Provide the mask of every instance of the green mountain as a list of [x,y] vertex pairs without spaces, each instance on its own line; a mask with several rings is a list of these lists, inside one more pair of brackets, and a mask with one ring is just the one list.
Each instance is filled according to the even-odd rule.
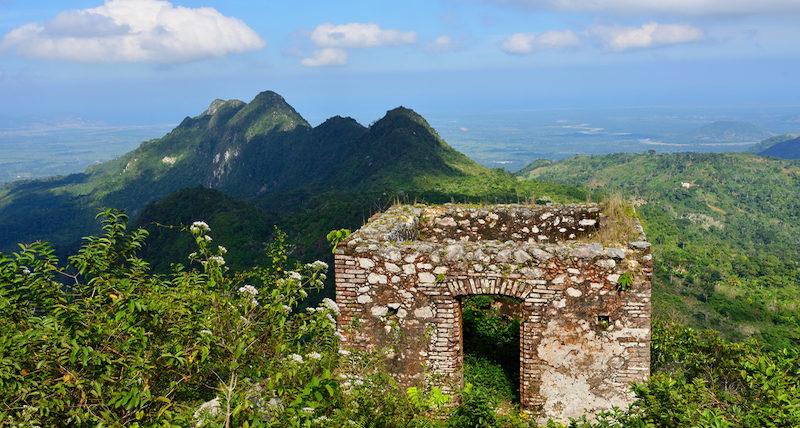
[[759,154],[764,151],[779,143],[798,138],[800,136],[791,134],[784,134],[768,138],[751,147],[747,151],[748,153]]
[[758,152],[759,155],[776,157],[786,159],[800,159],[800,137],[795,137],[784,141],[778,142],[762,151]]
[[720,153],[716,154],[617,154],[602,156],[579,156],[557,162],[539,163],[520,172],[522,177],[578,186],[601,192],[620,192],[634,201],[654,251],[653,308],[655,313],[676,317],[696,326],[714,328],[735,339],[757,336],[773,347],[800,346],[800,264],[800,161],[768,158],[748,154]]
[[[584,196],[579,190],[539,183],[520,185],[509,173],[484,168],[448,146],[421,116],[400,106],[367,128],[350,118],[334,117],[313,128],[279,95],[269,91],[258,94],[251,102],[214,100],[201,115],[186,118],[164,137],[144,142],[136,149],[116,159],[90,167],[82,174],[12,183],[0,187],[0,251],[12,251],[18,242],[49,241],[64,252],[76,247],[82,237],[98,231],[95,213],[107,207],[124,209],[135,220],[148,204],[182,189],[200,186],[220,191],[211,198],[223,207],[231,204],[219,198],[222,194],[249,202],[296,236],[317,255],[324,247],[325,228],[357,227],[373,213],[400,199],[504,201],[523,200],[545,193],[567,200]],[[169,199],[153,207],[140,224],[162,224],[196,217],[198,205],[210,195],[196,190]],[[253,246],[264,240],[254,239]],[[230,213],[222,218],[234,218]]]

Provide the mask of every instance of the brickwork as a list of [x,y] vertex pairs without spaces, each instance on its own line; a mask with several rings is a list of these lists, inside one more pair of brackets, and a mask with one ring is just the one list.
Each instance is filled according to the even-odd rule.
[[605,246],[591,240],[605,219],[596,205],[535,206],[517,205],[472,206],[449,204],[438,206],[397,206],[372,218],[365,226],[338,245],[335,256],[337,302],[341,309],[339,324],[343,347],[387,353],[388,369],[403,387],[430,381],[451,392],[462,384],[463,353],[460,298],[470,295],[502,295],[521,299],[522,322],[520,342],[521,405],[545,417],[566,418],[630,403],[629,383],[644,380],[649,373],[650,301],[651,256],[640,227],[635,233],[637,239],[623,245]]

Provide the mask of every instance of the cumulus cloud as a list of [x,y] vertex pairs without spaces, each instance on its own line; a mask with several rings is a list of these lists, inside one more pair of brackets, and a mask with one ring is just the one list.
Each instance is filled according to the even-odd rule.
[[562,11],[585,12],[608,12],[625,14],[638,13],[666,13],[680,15],[752,15],[765,14],[780,15],[800,12],[800,3],[796,0],[486,0],[491,2],[529,9],[552,9]]
[[196,8],[177,7],[164,0],[105,0],[105,5],[90,9],[65,11],[45,23],[30,23],[19,27],[4,35],[0,43],[0,48],[15,49],[18,54],[34,58],[58,59],[85,62],[147,62],[170,63],[188,62],[260,49],[266,44],[256,32],[239,19],[224,16],[215,9],[210,7]]
[[416,42],[417,36],[415,31],[404,32],[393,29],[382,29],[375,23],[352,23],[341,25],[334,25],[330,23],[325,23],[317,26],[311,35],[312,42],[319,47],[340,48],[366,48],[386,46],[397,46]]
[[323,48],[325,49],[316,50],[312,57],[302,59],[301,64],[308,67],[337,66],[341,66],[346,65],[348,57],[347,52],[341,49],[333,48]]
[[640,48],[646,48],[701,41],[706,37],[702,30],[687,24],[662,24],[651,22],[638,27],[606,26],[596,26],[589,29],[586,33],[599,37],[603,42],[607,49],[618,51]]
[[426,45],[425,49],[430,52],[442,52],[449,51],[455,49],[456,44],[453,38],[449,35],[441,35]]
[[501,45],[501,49],[507,53],[516,54],[525,54],[540,50],[575,47],[579,45],[580,41],[577,35],[569,30],[561,31],[553,30],[542,33],[515,33],[505,39]]
[[418,35],[413,31],[406,32],[394,29],[382,29],[379,25],[372,23],[351,23],[339,25],[324,23],[317,26],[310,34],[310,39],[317,48],[312,57],[301,60],[301,64],[307,66],[341,66],[347,63],[348,55],[346,49],[356,49],[406,45],[416,43]]

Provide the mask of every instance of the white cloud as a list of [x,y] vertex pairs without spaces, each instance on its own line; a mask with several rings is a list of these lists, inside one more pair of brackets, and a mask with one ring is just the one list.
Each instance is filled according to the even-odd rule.
[[453,38],[449,35],[441,35],[433,41],[426,45],[425,49],[430,52],[443,52],[455,49],[455,42]]
[[505,39],[501,45],[501,49],[507,53],[518,54],[526,54],[537,50],[552,49],[575,47],[579,45],[580,41],[577,35],[570,30],[560,31],[553,30],[542,33],[515,33]]
[[317,26],[310,35],[311,40],[317,48],[312,57],[302,59],[301,64],[308,67],[329,66],[339,66],[346,65],[348,57],[346,49],[373,48],[404,45],[416,43],[418,35],[413,31],[406,32],[394,29],[382,29],[379,25],[372,23],[351,23],[340,25],[336,25],[329,23],[324,23]]
[[335,66],[341,66],[346,65],[348,57],[347,52],[341,49],[333,48],[323,48],[325,49],[316,50],[311,58],[305,58],[301,60],[301,64],[308,67]]
[[563,11],[586,12],[608,12],[625,14],[640,13],[667,13],[679,15],[755,15],[760,14],[781,15],[800,12],[800,3],[796,0],[487,0],[493,3],[497,3],[530,9],[551,9]]
[[604,26],[596,26],[589,29],[586,33],[599,37],[608,49],[619,51],[640,48],[646,48],[699,41],[705,39],[705,35],[702,30],[687,24],[660,24],[653,21],[640,27]]
[[330,23],[325,23],[317,26],[311,35],[312,42],[319,47],[340,48],[366,48],[386,46],[394,46],[415,43],[417,39],[416,31],[403,32],[393,29],[382,29],[375,23],[350,23],[342,25],[334,25]]
[[210,7],[192,8],[173,6],[170,2],[161,0],[105,0],[105,5],[90,9],[65,11],[43,24],[31,23],[19,27],[4,35],[0,43],[0,48],[15,48],[18,54],[34,58],[58,59],[85,62],[143,62],[176,63],[193,61],[259,49],[266,44],[258,35],[240,19],[224,16],[215,9]]

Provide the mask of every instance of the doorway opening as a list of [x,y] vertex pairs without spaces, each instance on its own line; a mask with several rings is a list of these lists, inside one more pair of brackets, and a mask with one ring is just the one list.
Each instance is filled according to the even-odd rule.
[[522,300],[502,295],[469,295],[461,299],[464,383],[471,383],[476,390],[480,390],[493,399],[499,408],[506,406],[512,407],[520,404],[520,375],[521,357],[520,350],[521,338],[520,331],[522,320]]

